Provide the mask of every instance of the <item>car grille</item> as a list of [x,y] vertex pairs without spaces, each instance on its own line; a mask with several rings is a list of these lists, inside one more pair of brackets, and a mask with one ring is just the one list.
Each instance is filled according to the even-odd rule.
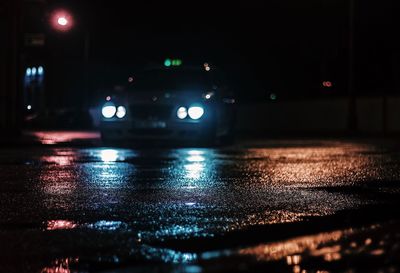
[[157,105],[151,104],[153,105],[134,105],[130,106],[130,115],[135,119],[149,119],[166,120],[170,118],[173,110],[173,106],[169,105]]
[[137,135],[141,135],[146,136],[144,135],[157,136],[166,136],[172,133],[172,131],[168,129],[151,128],[149,129],[132,129],[128,132]]

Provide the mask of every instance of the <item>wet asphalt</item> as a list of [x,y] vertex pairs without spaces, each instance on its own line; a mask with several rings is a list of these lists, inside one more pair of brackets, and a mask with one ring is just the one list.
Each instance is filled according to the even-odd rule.
[[0,147],[0,272],[260,272],[398,272],[400,256],[399,208],[400,198],[400,147],[396,140],[358,140],[352,139],[330,140],[293,140],[274,140],[242,141],[232,146],[207,148],[185,147],[105,147],[96,144],[85,147],[53,143],[20,147]]

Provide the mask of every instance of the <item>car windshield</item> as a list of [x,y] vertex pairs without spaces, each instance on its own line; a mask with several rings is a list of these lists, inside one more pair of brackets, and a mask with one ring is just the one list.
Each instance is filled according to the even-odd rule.
[[156,71],[149,71],[132,77],[128,90],[140,91],[143,90],[157,90],[161,89],[184,90],[189,89],[194,90],[208,88],[212,86],[212,82],[211,78],[208,74],[208,72],[202,71],[164,70],[158,70]]

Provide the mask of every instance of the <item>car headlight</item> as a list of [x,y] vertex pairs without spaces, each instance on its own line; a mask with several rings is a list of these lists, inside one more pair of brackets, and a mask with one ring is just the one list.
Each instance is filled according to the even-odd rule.
[[179,107],[176,114],[178,115],[176,116],[180,119],[184,119],[186,118],[188,114],[187,109],[186,107]]
[[123,106],[118,106],[118,107],[116,111],[116,115],[118,118],[122,118],[125,117],[126,113],[126,108]]
[[102,113],[103,117],[107,118],[111,118],[116,114],[117,110],[115,106],[113,105],[108,104],[108,105],[103,106],[102,111]]
[[193,106],[188,108],[188,114],[190,118],[195,120],[199,119],[203,116],[204,112],[204,108],[200,106]]

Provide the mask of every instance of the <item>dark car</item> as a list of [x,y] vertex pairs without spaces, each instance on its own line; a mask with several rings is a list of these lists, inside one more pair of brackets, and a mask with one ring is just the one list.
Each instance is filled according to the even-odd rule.
[[[206,63],[199,66],[178,66],[170,65],[175,61],[170,61],[167,66],[144,70],[128,79],[129,84],[120,93],[108,95],[102,108],[101,133],[103,141],[133,140],[161,140],[192,141],[210,144],[232,142],[234,135],[235,113],[235,100],[232,93],[225,82],[221,73]],[[180,64],[180,60],[175,62]]]

